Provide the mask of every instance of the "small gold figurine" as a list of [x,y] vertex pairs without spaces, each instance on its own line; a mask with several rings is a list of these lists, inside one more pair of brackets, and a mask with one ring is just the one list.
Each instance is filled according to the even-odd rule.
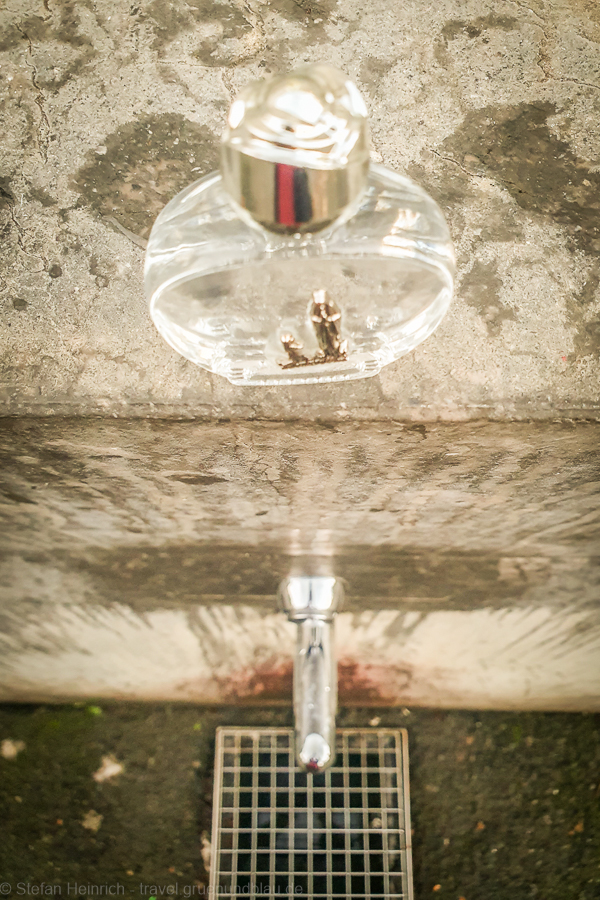
[[303,350],[303,345],[296,340],[291,333],[286,333],[281,336],[281,342],[283,347],[287,354],[290,361],[286,364],[282,364],[282,368],[286,369],[289,368],[308,365],[310,362],[309,358],[297,351]]
[[346,360],[347,356],[347,341],[340,340],[341,328],[341,312],[338,306],[329,297],[325,290],[318,290],[313,293],[311,312],[311,319],[318,341],[323,362]]
[[341,311],[335,302],[331,300],[325,290],[318,290],[313,293],[310,308],[310,319],[320,348],[312,359],[299,352],[303,349],[303,345],[297,341],[291,333],[282,334],[280,339],[289,361],[285,363],[280,363],[281,367],[285,369],[301,366],[316,365],[331,362],[343,361],[347,359],[347,340],[341,340]]

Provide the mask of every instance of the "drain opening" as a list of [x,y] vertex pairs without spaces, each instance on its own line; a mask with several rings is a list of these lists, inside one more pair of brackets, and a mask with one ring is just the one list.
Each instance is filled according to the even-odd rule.
[[407,739],[406,730],[376,730],[340,729],[337,733],[337,753],[335,765],[319,775],[304,774],[295,765],[292,729],[218,728],[217,735],[210,890],[215,897],[259,897],[267,895],[334,898],[413,898],[411,869]]

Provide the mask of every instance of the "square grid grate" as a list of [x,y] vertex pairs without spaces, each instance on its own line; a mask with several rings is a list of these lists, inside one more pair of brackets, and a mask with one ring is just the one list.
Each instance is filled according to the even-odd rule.
[[324,898],[413,898],[410,844],[407,738],[406,730],[338,730],[336,765],[317,775],[306,774],[295,766],[293,730],[283,729],[219,728],[217,732],[211,874],[211,895],[222,897],[261,897],[267,895]]

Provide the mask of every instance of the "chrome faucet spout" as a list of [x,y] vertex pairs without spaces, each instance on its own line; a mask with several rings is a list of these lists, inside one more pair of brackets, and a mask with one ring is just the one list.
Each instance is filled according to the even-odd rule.
[[331,765],[335,757],[335,719],[337,708],[337,668],[333,644],[333,620],[343,601],[343,589],[340,581],[332,577],[291,576],[281,583],[279,592],[282,607],[290,620],[297,624],[297,645],[294,663],[294,700],[296,753],[298,764],[307,771],[318,772]]

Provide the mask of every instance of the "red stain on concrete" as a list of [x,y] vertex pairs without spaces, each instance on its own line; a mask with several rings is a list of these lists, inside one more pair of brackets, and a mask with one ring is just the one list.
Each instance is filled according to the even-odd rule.
[[391,669],[387,666],[363,664],[350,660],[341,660],[338,664],[338,693],[340,705],[374,706],[385,705],[393,705],[401,702],[403,693],[409,686],[412,676],[411,670],[395,667]]
[[[340,705],[367,706],[394,705],[402,701],[403,696],[411,681],[412,672],[405,668],[363,664],[350,660],[341,660],[338,665],[338,692]],[[219,679],[219,690],[225,703],[292,703],[293,660],[272,659],[237,672],[227,678]]]
[[293,667],[293,660],[282,662],[278,660],[266,661],[238,672],[223,680],[222,687],[225,702],[263,702],[292,703]]

